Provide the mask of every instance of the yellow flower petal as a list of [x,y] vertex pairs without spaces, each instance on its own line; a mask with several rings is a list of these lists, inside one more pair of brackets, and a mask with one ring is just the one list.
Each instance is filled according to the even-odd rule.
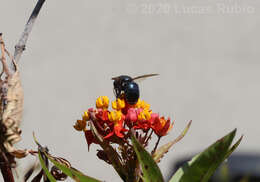
[[117,101],[113,101],[112,104],[112,108],[116,110],[117,110]]
[[136,104],[135,103],[135,108],[140,108],[141,104],[141,100],[139,98]]
[[109,104],[109,98],[106,96],[104,96],[102,97],[103,101],[103,107],[108,108]]
[[116,122],[120,120],[121,120],[122,113],[119,111],[113,111],[109,113],[108,114],[108,119],[112,122]]
[[97,98],[96,103],[96,107],[99,108],[107,109],[109,105],[109,98],[106,96],[101,96]]
[[120,99],[117,99],[117,105],[119,109],[117,110],[120,110],[124,108],[125,106],[125,101]]
[[144,101],[140,101],[140,108],[141,108],[149,110],[150,106],[149,104]]
[[138,115],[138,119],[141,120],[146,120],[145,114],[142,112]]
[[139,113],[138,118],[138,120],[149,120],[151,117],[151,112],[148,110],[144,109],[143,111]]
[[96,108],[102,108],[103,104],[102,102],[102,98],[100,97],[98,97],[96,101]]
[[112,102],[112,108],[119,111],[120,110],[124,108],[125,108],[125,101],[123,99],[119,99],[119,97],[117,100]]
[[151,115],[149,111],[145,109],[144,110],[143,112],[146,119],[147,120],[149,120],[151,117]]
[[84,121],[88,121],[90,118],[89,114],[86,110],[82,116],[82,120]]

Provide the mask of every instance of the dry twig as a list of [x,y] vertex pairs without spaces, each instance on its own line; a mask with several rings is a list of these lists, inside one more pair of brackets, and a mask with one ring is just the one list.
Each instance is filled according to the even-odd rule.
[[26,25],[23,33],[22,34],[21,38],[20,38],[18,43],[15,45],[14,60],[16,60],[16,63],[18,63],[22,54],[25,49],[27,40],[28,40],[29,35],[32,29],[36,19],[41,9],[43,4],[44,4],[45,0],[38,0],[38,1]]

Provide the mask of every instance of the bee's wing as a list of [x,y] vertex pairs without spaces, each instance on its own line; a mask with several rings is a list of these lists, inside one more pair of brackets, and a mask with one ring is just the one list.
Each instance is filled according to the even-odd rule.
[[138,76],[133,78],[133,80],[137,80],[138,82],[142,81],[148,77],[157,76],[160,74],[146,74],[144,75]]

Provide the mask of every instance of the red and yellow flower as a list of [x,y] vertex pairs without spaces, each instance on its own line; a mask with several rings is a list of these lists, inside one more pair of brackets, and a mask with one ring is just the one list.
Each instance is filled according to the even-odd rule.
[[97,98],[96,103],[96,109],[91,108],[82,115],[82,119],[77,121],[73,127],[78,131],[84,131],[88,146],[93,143],[97,143],[97,142],[91,130],[87,129],[88,123],[91,119],[98,132],[104,139],[109,141],[113,143],[116,138],[120,139],[125,140],[129,139],[129,130],[133,128],[135,131],[141,130],[146,133],[152,129],[157,136],[164,136],[170,131],[173,125],[168,117],[167,121],[164,117],[160,117],[158,113],[153,113],[150,109],[150,105],[144,101],[139,100],[135,105],[130,105],[126,103],[124,99],[117,99],[111,103],[113,111],[108,111],[109,104],[109,100],[107,96],[102,96]]
[[151,126],[153,130],[156,134],[156,135],[162,137],[160,136],[164,136],[167,135],[170,130],[172,129],[173,125],[170,120],[170,118],[167,119],[167,120],[163,117],[155,116],[157,117],[154,117],[151,121]]

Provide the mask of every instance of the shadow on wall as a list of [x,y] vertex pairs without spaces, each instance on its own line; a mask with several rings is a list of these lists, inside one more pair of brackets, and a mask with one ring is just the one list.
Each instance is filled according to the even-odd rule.
[[[260,182],[260,155],[254,154],[240,153],[242,154],[235,154],[230,156],[218,169],[210,180],[209,182]],[[182,166],[185,162],[189,161],[192,157],[186,157],[176,162],[172,170],[169,170],[174,172],[170,174],[169,174],[167,178],[169,182],[171,176],[176,172],[178,168]]]

